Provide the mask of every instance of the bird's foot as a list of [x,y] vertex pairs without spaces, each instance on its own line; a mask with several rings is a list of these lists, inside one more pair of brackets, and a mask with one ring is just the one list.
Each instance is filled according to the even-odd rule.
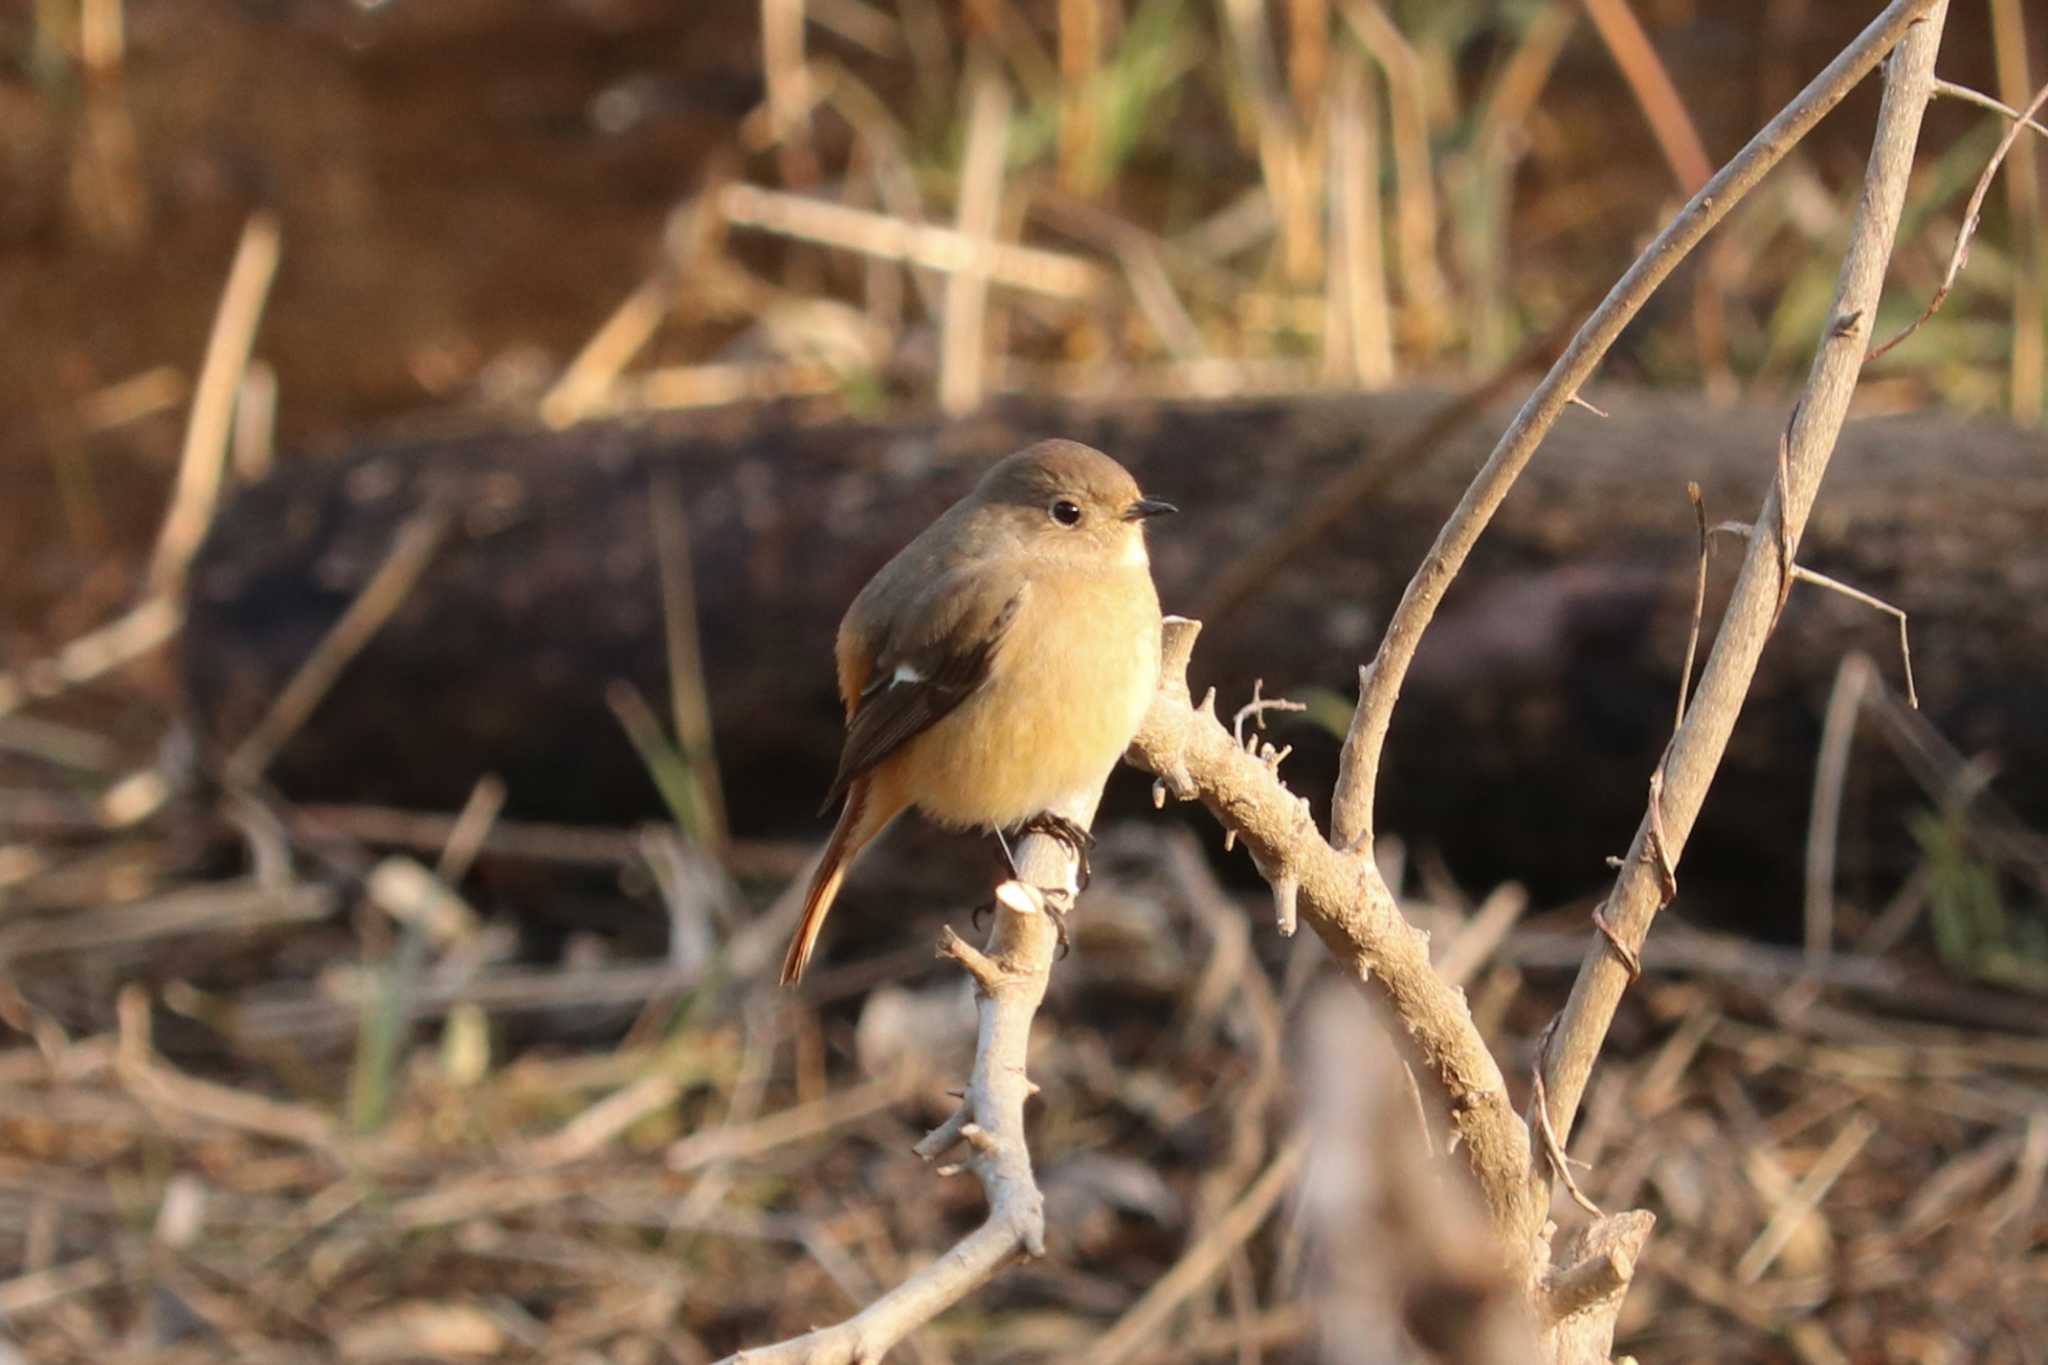
[[1073,853],[1077,861],[1077,889],[1085,892],[1091,879],[1089,852],[1097,841],[1090,831],[1067,817],[1050,812],[1042,812],[1027,820],[1020,828],[1020,833],[1040,833],[1059,841]]

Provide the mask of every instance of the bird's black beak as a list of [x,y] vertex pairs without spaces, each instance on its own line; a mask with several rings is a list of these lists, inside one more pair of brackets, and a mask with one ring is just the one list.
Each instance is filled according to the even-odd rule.
[[1179,509],[1172,503],[1148,497],[1139,499],[1124,510],[1121,518],[1126,521],[1141,521],[1156,516],[1177,513]]

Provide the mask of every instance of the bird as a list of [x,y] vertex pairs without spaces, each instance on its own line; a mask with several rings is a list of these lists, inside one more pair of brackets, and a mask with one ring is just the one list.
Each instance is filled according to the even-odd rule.
[[1154,693],[1160,664],[1162,617],[1144,537],[1149,519],[1178,509],[1143,493],[1132,475],[1110,456],[1075,441],[1046,439],[994,463],[975,487],[887,562],[854,598],[837,631],[834,660],[847,727],[841,757],[821,814],[840,802],[839,816],[811,879],[781,974],[783,985],[799,982],[813,954],[820,930],[852,862],[901,814],[913,807],[939,826],[962,829],[1043,831],[1068,843],[1080,860],[1084,885],[1088,833],[1059,811],[1095,796],[1135,736]]

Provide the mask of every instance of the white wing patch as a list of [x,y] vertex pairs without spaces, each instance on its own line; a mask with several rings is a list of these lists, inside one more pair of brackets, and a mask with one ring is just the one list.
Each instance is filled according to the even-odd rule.
[[914,685],[925,681],[924,676],[910,664],[906,662],[898,665],[890,679],[890,686],[903,685]]

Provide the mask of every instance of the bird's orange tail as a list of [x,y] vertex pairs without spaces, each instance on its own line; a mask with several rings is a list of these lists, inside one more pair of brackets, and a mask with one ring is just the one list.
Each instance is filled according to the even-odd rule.
[[802,916],[785,958],[780,979],[785,986],[799,982],[811,958],[824,921],[851,864],[858,854],[903,809],[900,801],[883,810],[885,803],[877,798],[870,780],[864,777],[851,783],[839,818],[807,890]]

